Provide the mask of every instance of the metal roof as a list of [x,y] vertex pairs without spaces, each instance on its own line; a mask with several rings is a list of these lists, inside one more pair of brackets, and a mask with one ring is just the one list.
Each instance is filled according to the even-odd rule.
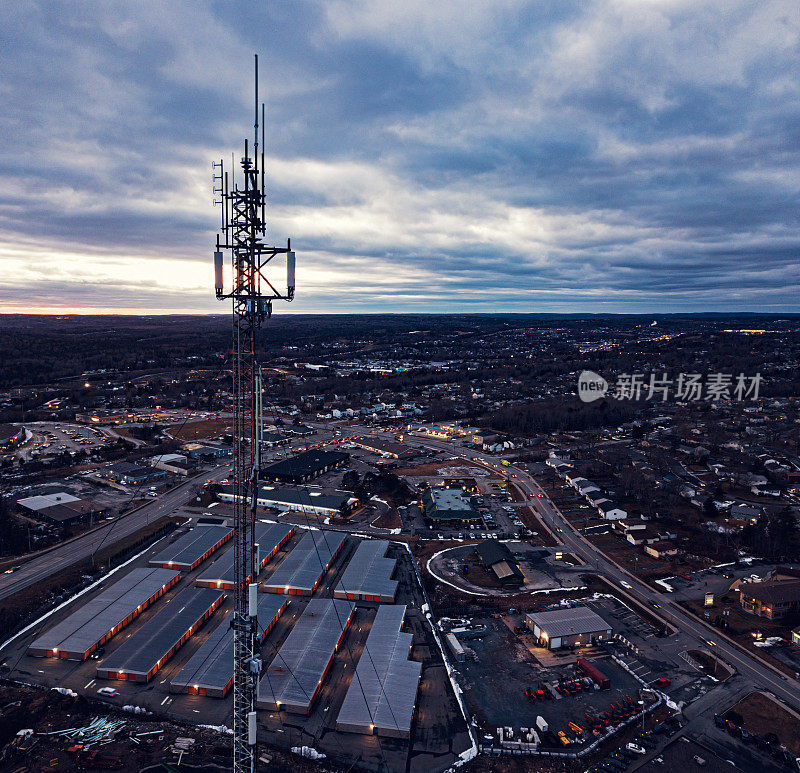
[[388,597],[394,600],[399,581],[390,579],[396,565],[395,559],[385,557],[389,544],[388,540],[364,540],[359,545],[344,572],[336,589],[336,595],[348,593],[362,595],[376,595],[382,598]]
[[[171,682],[170,687],[184,689],[191,687],[200,688],[224,694],[232,680],[234,671],[234,636],[230,624],[232,613],[229,613],[203,644],[182,668]],[[268,594],[259,594],[257,613],[259,626],[257,635],[271,627],[274,622],[282,613],[288,603],[285,598]]]
[[354,606],[350,601],[331,599],[312,599],[275,657],[265,670],[258,687],[258,705],[267,709],[277,703],[291,711],[307,713],[321,685],[327,668],[335,653],[337,645],[354,611]]
[[189,586],[164,603],[155,616],[151,618],[112,653],[98,665],[98,675],[102,672],[116,673],[132,674],[146,676],[159,667],[170,657],[171,652],[179,646],[183,637],[197,628],[202,620],[222,602],[224,594],[216,590]]
[[29,647],[36,654],[43,654],[47,651],[57,650],[82,657],[114,629],[122,624],[131,614],[141,611],[139,607],[146,604],[160,590],[177,581],[180,575],[174,570],[151,568],[136,568],[89,601],[84,603],[66,618],[35,640]]
[[575,607],[538,613],[530,613],[526,616],[551,639],[557,637],[592,633],[611,630],[612,626],[592,610],[587,607]]
[[346,535],[338,532],[313,530],[307,532],[264,584],[265,589],[283,593],[285,588],[299,589],[311,593],[337,552],[345,542]]
[[[281,524],[258,521],[255,526],[255,543],[259,545],[261,561],[268,556],[291,534],[294,529],[292,525]],[[234,583],[234,549],[231,547],[203,572],[196,582],[211,585],[218,582],[224,585]]]
[[28,509],[35,511],[60,504],[65,504],[71,502],[79,502],[79,498],[66,492],[55,493],[33,496],[17,500],[17,504]]
[[198,525],[169,545],[149,560],[150,566],[163,566],[190,569],[202,560],[204,555],[229,538],[233,535],[233,531],[230,527],[217,525]]
[[408,660],[413,640],[413,634],[401,632],[406,605],[384,605],[379,608],[375,618],[337,719],[337,729],[371,733],[374,728],[380,734],[408,736],[410,730],[422,663]]
[[315,474],[327,467],[343,462],[348,458],[348,454],[338,451],[330,451],[318,449],[313,449],[300,453],[295,456],[267,466],[262,471],[264,477],[304,477]]

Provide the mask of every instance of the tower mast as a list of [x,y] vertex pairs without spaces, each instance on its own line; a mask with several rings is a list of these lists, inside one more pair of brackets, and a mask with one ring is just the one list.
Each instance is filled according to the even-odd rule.
[[[294,296],[295,255],[288,240],[286,247],[266,246],[264,155],[264,107],[258,101],[258,59],[255,55],[255,103],[254,138],[251,158],[248,140],[244,140],[244,155],[241,160],[241,181],[231,169],[231,180],[221,161],[213,164],[214,200],[222,209],[222,223],[214,254],[216,298],[232,300],[233,449],[234,539],[234,586],[235,604],[231,625],[234,632],[233,738],[234,773],[254,773],[256,758],[256,697],[261,661],[257,649],[257,582],[254,536],[259,467],[258,407],[261,399],[255,351],[256,332],[271,315],[273,299],[291,301]],[[269,263],[282,254],[286,256],[287,282],[285,291],[276,289],[265,274]],[[225,294],[223,285],[224,251],[231,255],[232,290]],[[259,127],[261,131],[261,155],[259,160]]]

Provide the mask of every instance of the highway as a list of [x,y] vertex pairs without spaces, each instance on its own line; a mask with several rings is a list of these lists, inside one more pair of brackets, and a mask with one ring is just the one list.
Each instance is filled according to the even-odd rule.
[[[466,455],[507,478],[517,487],[526,500],[530,500],[537,516],[563,546],[565,550],[578,556],[595,572],[613,583],[621,594],[627,596],[645,606],[652,615],[668,623],[679,632],[677,640],[683,648],[699,648],[714,652],[731,665],[749,682],[758,689],[766,689],[796,708],[800,708],[800,683],[763,664],[730,641],[718,630],[704,624],[673,603],[667,595],[652,588],[610,560],[572,526],[534,478],[524,470],[516,467],[504,467],[498,464],[497,458],[469,450]],[[445,442],[406,436],[403,442],[433,447],[455,456],[465,456],[465,451]],[[629,587],[622,585],[623,580]]]
[[227,476],[230,462],[189,479],[137,509],[71,540],[20,562],[22,568],[12,574],[0,574],[0,600],[7,598],[90,556],[100,547],[110,546],[147,526],[159,518],[170,514],[198,490],[209,478],[218,481]]

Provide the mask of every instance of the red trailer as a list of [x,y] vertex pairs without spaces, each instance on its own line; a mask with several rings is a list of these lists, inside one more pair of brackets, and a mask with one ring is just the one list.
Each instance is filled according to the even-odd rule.
[[606,689],[610,688],[610,679],[589,662],[583,658],[579,658],[576,664],[583,674],[589,677],[602,689]]

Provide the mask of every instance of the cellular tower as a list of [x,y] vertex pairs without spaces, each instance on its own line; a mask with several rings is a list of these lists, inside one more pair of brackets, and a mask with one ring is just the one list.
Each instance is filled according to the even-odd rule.
[[[256,694],[261,665],[260,655],[256,648],[257,606],[255,519],[259,469],[261,387],[255,352],[256,332],[271,315],[273,299],[291,301],[294,296],[295,255],[288,240],[285,248],[266,245],[266,201],[264,167],[264,105],[258,101],[258,59],[255,55],[254,135],[252,145],[245,139],[240,175],[233,169],[226,171],[222,161],[213,164],[214,200],[222,209],[221,228],[217,236],[214,260],[216,298],[232,300],[233,453],[232,478],[234,501],[234,586],[235,604],[231,625],[234,631],[233,735],[235,773],[250,773],[256,769]],[[277,290],[273,271],[283,255],[286,260],[286,289]],[[231,257],[232,287],[229,293],[224,291],[223,276],[226,251]],[[268,269],[274,281],[266,277]]]

